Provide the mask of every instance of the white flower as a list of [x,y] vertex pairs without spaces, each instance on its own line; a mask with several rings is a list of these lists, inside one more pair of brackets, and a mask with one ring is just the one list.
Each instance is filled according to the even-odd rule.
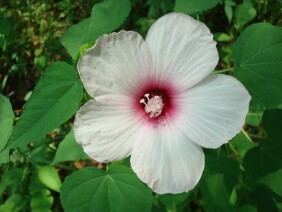
[[208,28],[202,23],[184,14],[172,13],[162,17],[153,24],[144,40],[138,33],[130,31],[122,31],[100,37],[94,46],[85,53],[78,63],[79,74],[88,93],[95,99],[88,102],[77,112],[75,120],[75,138],[89,156],[100,162],[107,162],[119,160],[131,155],[131,164],[138,177],[157,193],[178,193],[191,190],[197,183],[201,177],[204,166],[204,156],[201,146],[208,148],[216,148],[227,142],[241,130],[247,113],[250,96],[241,83],[231,76],[211,74],[218,62],[218,54],[213,37]]

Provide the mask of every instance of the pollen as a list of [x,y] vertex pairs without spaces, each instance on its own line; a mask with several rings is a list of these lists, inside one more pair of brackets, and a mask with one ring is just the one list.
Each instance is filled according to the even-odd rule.
[[[146,100],[145,99],[141,99],[140,102],[141,103],[145,105],[145,112],[148,113],[150,118],[155,118],[161,115],[163,107],[164,107],[163,101],[161,97],[159,96],[152,96],[152,98],[150,98],[150,94],[145,94]],[[146,101],[147,99],[147,103]]]

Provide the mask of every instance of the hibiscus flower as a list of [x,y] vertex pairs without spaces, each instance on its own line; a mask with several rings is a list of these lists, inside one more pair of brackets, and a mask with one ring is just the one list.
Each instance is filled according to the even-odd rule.
[[131,155],[130,161],[132,168],[139,178],[157,193],[177,193],[189,191],[196,185],[202,174],[205,162],[202,147],[209,148],[217,148],[227,142],[241,130],[247,113],[250,96],[241,83],[231,76],[211,74],[218,62],[218,54],[213,36],[204,24],[187,15],[176,13],[170,13],[157,20],[149,30],[145,40],[138,33],[131,31],[122,31],[101,36],[93,47],[88,50],[81,58],[78,64],[78,70],[82,81],[89,95],[94,98],[81,107],[77,113],[74,124],[75,138],[89,156],[99,162],[108,162],[120,160]]

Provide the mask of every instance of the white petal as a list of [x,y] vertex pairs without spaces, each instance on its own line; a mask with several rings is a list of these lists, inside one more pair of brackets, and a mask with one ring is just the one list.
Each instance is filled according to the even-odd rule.
[[134,112],[128,107],[131,103],[131,101],[128,97],[120,96],[111,96],[101,96],[97,98],[97,101],[93,100],[89,101],[84,105],[80,109],[77,113],[74,124],[74,131],[76,140],[83,148],[86,153],[92,158],[99,162],[108,162],[122,159],[130,155],[135,142],[139,125],[138,117],[133,114]]
[[195,20],[191,17],[187,15],[176,13],[170,13],[170,14],[163,16],[154,23],[147,34],[146,41],[150,50],[152,57],[154,69],[156,76],[161,76],[160,80],[167,81],[169,79],[173,79],[172,81],[176,82],[184,89],[191,87],[203,79],[214,69],[218,62],[218,53],[216,48],[216,44],[213,40],[213,36],[205,24]]
[[105,94],[122,94],[127,95],[135,91],[136,83],[139,84],[140,80],[144,80],[144,76],[150,74],[151,62],[147,47],[142,37],[138,33],[129,31],[130,32],[123,31],[122,31],[108,35],[104,35],[97,40],[95,45],[83,55],[78,64],[78,70],[83,83],[88,93],[93,97]]
[[189,90],[180,98],[178,100],[181,107],[181,112],[180,121],[178,122],[178,126],[191,140],[200,145],[207,148],[216,148],[223,144],[228,142],[232,138],[239,133],[245,121],[245,118],[247,114],[249,102],[251,98],[248,92],[240,82],[231,76],[223,75],[211,75]]
[[201,177],[204,166],[204,155],[201,147],[190,141],[179,131],[172,126],[168,127],[167,126],[158,128],[148,127],[144,128],[133,149],[131,160],[132,167],[138,177],[157,193],[161,194],[168,193],[177,193],[186,192],[192,189],[197,183]]

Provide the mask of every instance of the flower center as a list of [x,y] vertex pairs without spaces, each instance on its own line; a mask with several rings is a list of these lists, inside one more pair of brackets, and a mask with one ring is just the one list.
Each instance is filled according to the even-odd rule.
[[155,118],[159,116],[162,112],[162,110],[164,106],[163,101],[161,97],[156,95],[151,98],[149,98],[150,94],[146,93],[148,94],[143,95],[146,97],[147,100],[147,104],[145,99],[141,99],[140,102],[141,104],[142,102],[145,106],[145,112],[150,114],[150,118]]

